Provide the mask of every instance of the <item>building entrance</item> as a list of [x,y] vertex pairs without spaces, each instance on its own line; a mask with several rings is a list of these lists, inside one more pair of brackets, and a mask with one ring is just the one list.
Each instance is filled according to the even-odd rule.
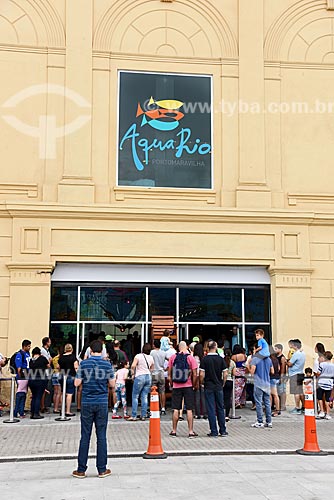
[[[60,346],[68,342],[72,343],[78,354],[85,343],[103,333],[121,341],[137,330],[142,344],[151,341],[152,316],[168,316],[174,318],[174,325],[178,340],[191,339],[195,336],[201,336],[203,341],[209,338],[218,340],[224,337],[225,345],[238,343],[247,348],[254,339],[254,330],[259,327],[265,329],[267,341],[271,342],[270,317],[270,289],[267,270],[241,268],[169,266],[119,266],[63,265],[56,269],[52,278],[51,301],[51,327],[50,336],[55,344]],[[231,334],[233,327],[237,327],[237,338]]]
[[208,325],[203,324],[201,325],[196,324],[192,324],[188,326],[189,335],[189,339],[192,340],[196,336],[198,336],[202,342],[211,339],[216,341],[223,340],[223,345],[227,348],[231,348],[236,343],[243,344],[242,337],[242,328],[240,328],[236,325],[222,325],[224,324]]

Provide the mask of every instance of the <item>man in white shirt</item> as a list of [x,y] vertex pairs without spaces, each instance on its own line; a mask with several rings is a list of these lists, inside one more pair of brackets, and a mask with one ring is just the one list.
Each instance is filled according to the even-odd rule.
[[168,351],[162,351],[160,348],[160,339],[154,339],[153,344],[154,349],[149,353],[153,357],[154,363],[154,368],[152,372],[152,385],[157,387],[160,399],[161,409],[161,415],[166,415],[165,406],[166,399],[165,390],[165,386],[164,365],[165,361],[169,359],[167,356]]

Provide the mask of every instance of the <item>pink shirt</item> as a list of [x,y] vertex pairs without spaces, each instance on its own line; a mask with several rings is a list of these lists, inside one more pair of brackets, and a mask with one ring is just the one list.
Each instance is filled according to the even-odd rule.
[[[173,384],[173,388],[177,389],[178,388],[191,387],[193,386],[192,381],[192,370],[197,370],[198,367],[195,358],[191,355],[187,356],[187,360],[189,367],[190,371],[189,372],[189,377],[187,381],[188,382],[182,383],[172,382]],[[168,368],[173,368],[173,364],[177,354],[173,354],[169,360]]]
[[116,383],[118,383],[124,385],[125,385],[125,381],[128,377],[129,369],[123,368],[118,370],[117,369],[116,376]]
[[151,355],[147,355],[142,353],[136,355],[134,359],[138,359],[138,362],[135,369],[135,377],[142,375],[151,374],[150,369],[154,362],[153,358]]

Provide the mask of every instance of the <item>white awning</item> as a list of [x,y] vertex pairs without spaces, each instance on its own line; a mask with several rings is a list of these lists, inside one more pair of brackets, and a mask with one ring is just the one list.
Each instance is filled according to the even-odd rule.
[[270,277],[266,268],[262,266],[193,266],[171,265],[131,265],[75,263],[58,263],[50,279],[54,282],[99,283],[136,283],[147,284],[151,283],[196,284],[270,284]]

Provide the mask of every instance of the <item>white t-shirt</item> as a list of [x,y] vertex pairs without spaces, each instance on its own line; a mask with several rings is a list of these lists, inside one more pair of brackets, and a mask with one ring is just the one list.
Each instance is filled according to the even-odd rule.
[[[107,353],[105,345],[103,345],[101,357],[103,359],[107,359]],[[85,358],[89,358],[91,357],[91,353],[90,348],[89,346],[86,350],[85,354]]]
[[166,360],[164,364],[165,379],[166,378],[168,377],[168,369],[169,359],[170,359],[172,355],[176,354],[176,350],[172,347],[171,346],[167,352],[166,350]]
[[52,358],[52,355],[51,357],[49,350],[44,347],[41,347],[41,355],[44,356],[49,362]]

